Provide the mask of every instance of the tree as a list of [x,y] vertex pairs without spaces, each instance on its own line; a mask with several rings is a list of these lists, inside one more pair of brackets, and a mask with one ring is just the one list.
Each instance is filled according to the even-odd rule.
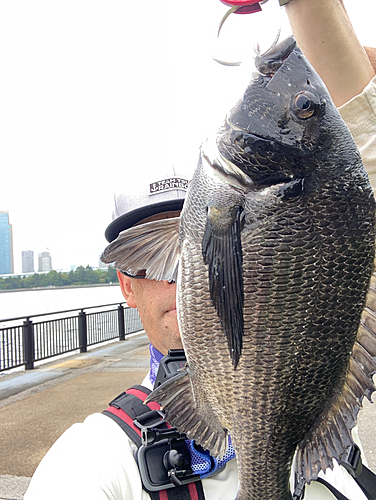
[[60,286],[78,286],[87,284],[108,283],[117,283],[117,274],[115,269],[110,265],[107,270],[99,269],[95,270],[88,265],[85,267],[81,266],[77,267],[75,271],[70,271],[69,273],[63,272],[51,271],[46,274],[34,274],[26,277],[12,276],[4,278],[0,278],[0,289],[8,290],[8,289],[50,287],[49,286],[59,287]]

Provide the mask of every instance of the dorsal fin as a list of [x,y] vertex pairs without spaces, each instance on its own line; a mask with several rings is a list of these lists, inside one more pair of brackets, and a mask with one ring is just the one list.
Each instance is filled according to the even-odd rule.
[[348,447],[354,444],[351,434],[351,430],[356,424],[357,416],[362,406],[362,401],[365,395],[372,403],[371,396],[375,389],[372,378],[376,371],[376,273],[374,272],[367,295],[365,307],[362,313],[356,341],[354,345],[347,370],[345,382],[342,391],[337,397],[330,408],[325,411],[317,421],[308,442],[301,443],[297,450],[294,467],[300,480],[306,483],[317,479],[320,469],[324,471],[328,468],[333,468],[333,459],[340,461],[342,455]]

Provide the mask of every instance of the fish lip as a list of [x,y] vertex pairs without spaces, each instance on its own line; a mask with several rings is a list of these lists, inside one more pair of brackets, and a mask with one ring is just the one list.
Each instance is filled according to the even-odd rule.
[[264,54],[257,54],[255,61],[255,65],[260,74],[273,78],[274,74],[282,67],[285,62],[296,49],[297,51],[297,45],[296,40],[292,35],[284,40],[278,43],[273,44]]

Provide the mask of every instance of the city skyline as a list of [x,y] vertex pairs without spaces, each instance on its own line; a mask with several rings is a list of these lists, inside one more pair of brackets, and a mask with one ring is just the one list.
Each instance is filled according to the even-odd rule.
[[[38,265],[35,266],[34,250],[26,249],[21,251],[21,258],[22,268],[21,272],[16,273],[12,272],[0,272],[0,276],[6,277],[8,276],[15,276],[31,274],[46,273],[53,270],[60,272],[74,271],[78,267],[83,265],[81,264],[72,264],[68,267],[64,268],[56,269],[52,266],[52,256],[50,253],[48,248],[47,248],[37,253],[38,257]],[[108,264],[104,264],[100,259],[100,255],[99,254],[97,265],[89,266],[95,269],[102,269],[104,270],[108,268]],[[0,258],[1,256],[2,242],[1,237],[2,239],[1,225],[2,221],[0,216]],[[0,213],[6,214],[10,219],[10,215],[8,211],[0,211]],[[12,259],[14,262],[14,256],[12,251]],[[9,224],[11,228],[13,226]]]
[[[13,225],[10,223],[11,215],[8,211],[0,210],[0,276],[13,276],[37,273],[46,273],[52,270],[60,272],[73,270],[83,264],[71,264],[67,268],[54,269],[52,265],[52,257],[48,248],[37,252],[38,257],[38,261],[37,269],[35,265],[34,250],[26,249],[21,251],[21,272],[14,272],[14,268],[15,254],[13,250]],[[107,269],[108,265],[102,263],[99,256],[97,265],[90,267],[102,269]]]
[[[13,229],[14,273],[22,273],[22,250],[29,248],[36,252],[49,247],[55,269],[68,269],[73,265],[98,267],[98,257],[107,244],[103,234],[111,219],[113,194],[132,174],[145,175],[166,164],[193,169],[196,165],[200,146],[212,128],[222,122],[226,112],[238,98],[250,76],[255,44],[260,41],[261,50],[265,50],[272,44],[280,25],[282,38],[289,34],[284,10],[279,8],[277,0],[272,0],[263,5],[263,13],[229,16],[217,40],[218,24],[228,8],[218,0],[192,0],[188,4],[180,2],[145,0],[141,10],[137,3],[118,0],[104,4],[96,0],[68,0],[63,3],[21,0],[0,3],[0,62],[5,77],[0,80],[0,93],[5,96],[0,117],[2,181],[0,209],[10,212]],[[357,33],[364,45],[376,46],[376,33],[373,25],[376,9],[375,0],[363,0],[361,10],[356,1],[344,0]],[[241,67],[224,66],[215,62],[213,57],[231,62],[244,61]]]

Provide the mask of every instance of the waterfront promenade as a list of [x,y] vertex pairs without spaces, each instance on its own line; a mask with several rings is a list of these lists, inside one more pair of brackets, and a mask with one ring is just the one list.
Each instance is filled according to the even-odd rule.
[[[112,399],[130,386],[142,381],[149,368],[148,340],[145,333],[131,335],[121,342],[117,341],[91,350],[87,353],[72,355],[40,365],[34,370],[17,372],[10,374],[5,372],[0,375],[0,440],[1,444],[0,463],[0,500],[21,500],[31,477],[39,462],[57,438],[73,423],[83,421],[87,415],[104,410]],[[359,432],[369,467],[376,472],[376,404],[372,405],[365,401],[364,410],[360,413],[359,424]]]
[[0,500],[18,500],[22,498],[31,477],[41,459],[58,437],[75,422],[81,422],[91,413],[104,411],[111,400],[132,385],[141,383],[149,368],[149,356],[148,341],[145,333],[127,336],[125,341],[103,345],[84,354],[72,355],[37,366],[34,370],[0,374]]

